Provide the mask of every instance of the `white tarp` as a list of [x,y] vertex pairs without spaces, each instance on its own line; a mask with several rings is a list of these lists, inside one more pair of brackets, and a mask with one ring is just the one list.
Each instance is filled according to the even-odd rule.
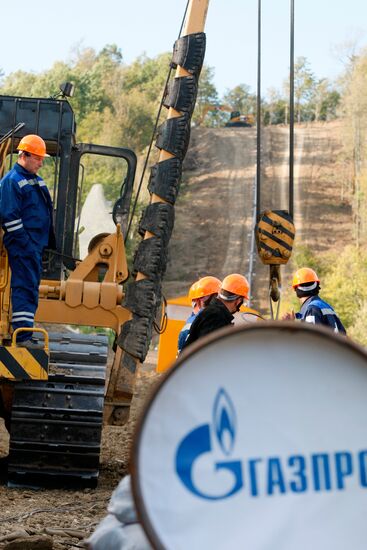
[[108,506],[108,514],[99,524],[96,529],[87,542],[93,550],[151,550],[151,546],[147,540],[143,530],[138,522],[131,492],[130,476],[126,476],[119,484],[113,493]]
[[88,194],[81,211],[79,227],[79,231],[84,228],[79,234],[79,253],[81,259],[85,258],[88,252],[88,246],[92,238],[101,233],[115,233],[116,229],[115,225],[112,219],[112,204],[105,198],[102,184],[94,184]]

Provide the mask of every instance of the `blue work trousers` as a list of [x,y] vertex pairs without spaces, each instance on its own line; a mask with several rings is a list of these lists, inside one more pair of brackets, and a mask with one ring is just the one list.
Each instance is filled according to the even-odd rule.
[[[34,318],[38,305],[39,286],[42,269],[42,251],[32,248],[32,250],[8,250],[9,265],[11,270],[11,292],[12,314],[11,322],[13,330],[22,327],[33,327],[34,323]],[[17,342],[28,340],[33,335],[29,331],[17,335]]]

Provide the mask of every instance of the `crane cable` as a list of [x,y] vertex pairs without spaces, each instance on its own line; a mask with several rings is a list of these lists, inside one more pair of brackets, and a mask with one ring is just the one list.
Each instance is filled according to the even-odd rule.
[[163,294],[162,296],[163,310],[161,322],[159,325],[154,319],[153,326],[156,332],[160,335],[164,333],[166,329],[168,324],[167,305],[167,300]]
[[[294,0],[290,1],[290,69],[289,78],[290,82],[289,109],[289,123],[290,127],[289,136],[289,175],[288,198],[288,213],[282,212],[291,224],[294,233],[293,219],[294,213],[294,103]],[[258,64],[257,87],[257,161],[256,178],[257,200],[257,217],[258,227],[263,219],[260,212],[261,208],[261,97],[261,0],[258,0]],[[281,291],[280,263],[286,263],[289,259],[292,248],[288,246],[288,254],[285,259],[276,259],[275,264],[268,258],[266,262],[261,255],[262,260],[269,265],[270,270],[269,275],[269,295],[271,319],[278,319],[280,307]],[[282,223],[274,219],[266,221],[271,224],[273,229],[279,229]],[[288,227],[286,233],[294,238]],[[273,303],[277,302],[277,306],[275,312]],[[276,214],[281,214],[281,210],[273,213]],[[277,238],[276,242],[282,242]],[[268,254],[272,255],[268,252],[264,253]]]

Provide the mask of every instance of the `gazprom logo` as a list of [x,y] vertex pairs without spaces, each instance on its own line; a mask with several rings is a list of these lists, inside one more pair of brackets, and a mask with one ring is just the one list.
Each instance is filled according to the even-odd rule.
[[293,454],[245,457],[240,455],[240,451],[236,447],[237,417],[235,408],[227,392],[221,387],[214,400],[211,423],[199,425],[187,434],[178,444],[175,459],[175,470],[180,480],[189,492],[200,498],[210,500],[220,500],[227,499],[241,491],[252,497],[270,497],[295,493],[325,492],[367,489],[367,449],[310,452],[306,454]]
[[[234,448],[236,432],[236,413],[233,404],[224,389],[220,389],[214,402],[212,425],[206,424],[199,426],[187,434],[178,446],[176,457],[176,470],[179,477],[187,489],[198,497],[211,500],[225,499],[237,493],[243,487],[242,472],[242,466],[240,460],[229,460]],[[230,485],[226,490],[213,494],[200,489],[194,481],[194,474],[195,463],[208,454],[214,454],[215,448],[214,437],[225,460],[214,461],[214,471],[218,473],[228,472],[231,480]]]

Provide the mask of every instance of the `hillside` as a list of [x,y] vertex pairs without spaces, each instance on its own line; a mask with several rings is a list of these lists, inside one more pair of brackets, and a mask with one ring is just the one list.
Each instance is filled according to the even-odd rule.
[[[177,205],[175,227],[170,244],[169,261],[164,283],[164,291],[167,298],[186,292],[191,283],[199,277],[208,274],[223,277],[232,271],[248,275],[249,254],[253,222],[254,183],[256,171],[256,128],[193,128],[189,150],[185,161],[183,180]],[[343,161],[342,140],[342,124],[339,120],[327,123],[312,123],[295,125],[294,169],[296,245],[307,245],[317,254],[322,254],[331,249],[340,249],[352,241],[352,211],[347,199],[347,190],[351,167]],[[264,127],[262,139],[262,177],[261,208],[288,209],[288,188],[289,128],[285,126]],[[255,254],[255,273],[252,290],[253,306],[266,311],[268,302],[267,293],[268,268],[260,263]],[[283,287],[289,284],[291,265],[283,270]]]

